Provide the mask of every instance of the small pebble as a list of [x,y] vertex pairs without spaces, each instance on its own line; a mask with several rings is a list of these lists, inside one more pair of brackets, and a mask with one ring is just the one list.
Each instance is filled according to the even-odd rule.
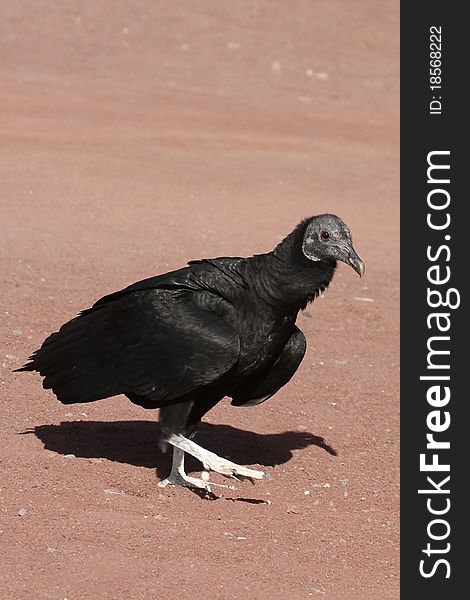
[[12,330],[14,331],[12,332],[15,337],[20,337],[22,335],[22,331],[17,329],[14,329],[16,330]]
[[26,514],[28,513],[28,509],[23,507],[19,509],[17,514],[22,517],[27,515]]

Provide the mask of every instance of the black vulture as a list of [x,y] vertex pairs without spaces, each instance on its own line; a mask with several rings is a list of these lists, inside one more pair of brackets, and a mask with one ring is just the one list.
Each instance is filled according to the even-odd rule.
[[273,251],[247,258],[223,257],[191,261],[184,268],[137,282],[122,290],[103,297],[48,337],[19,371],[37,371],[44,377],[43,388],[52,390],[63,404],[90,402],[121,394],[146,409],[159,408],[161,447],[173,446],[172,473],[158,485],[163,487],[169,483],[210,490],[214,483],[185,475],[184,454],[189,453],[201,461],[205,468],[236,479],[262,479],[265,473],[238,465],[203,448],[190,438],[203,416],[227,395],[235,406],[254,406],[267,400],[290,380],[300,365],[306,350],[306,339],[295,323],[299,311],[327,288],[333,276],[338,260],[348,264],[362,277],[365,265],[354,250],[348,226],[336,215],[324,214],[304,219]]

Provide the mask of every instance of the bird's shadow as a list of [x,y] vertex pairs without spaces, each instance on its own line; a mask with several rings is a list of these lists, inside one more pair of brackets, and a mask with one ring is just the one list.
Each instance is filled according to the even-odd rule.
[[[39,425],[23,433],[33,433],[44,445],[45,449],[64,455],[70,454],[84,458],[102,458],[128,464],[156,469],[158,478],[163,478],[168,474],[171,464],[171,452],[162,453],[158,447],[159,427],[157,423],[149,421],[127,421],[107,422],[85,421],[68,421],[57,424]],[[314,445],[336,457],[337,451],[327,444],[323,438],[307,432],[293,431],[269,434],[259,434],[226,425],[202,423],[194,441],[221,456],[240,464],[258,464],[266,466],[274,466],[288,462],[293,456],[292,451]],[[188,472],[201,470],[201,463],[189,456],[186,464]]]

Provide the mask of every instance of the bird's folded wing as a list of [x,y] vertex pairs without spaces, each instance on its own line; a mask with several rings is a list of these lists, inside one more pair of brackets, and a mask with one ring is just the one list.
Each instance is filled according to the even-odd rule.
[[179,271],[144,280],[99,300],[94,306],[62,326],[59,331],[49,336],[21,369],[27,371],[39,371],[44,377],[43,386],[53,391],[63,403],[87,402],[123,393],[141,396],[158,403],[165,403],[218,379],[230,370],[237,361],[240,347],[239,337],[226,319],[233,307],[211,284],[188,267]]
[[109,359],[117,376],[127,390],[157,401],[174,399],[190,391],[213,382],[229,371],[237,361],[240,347],[238,335],[224,318],[224,311],[228,308],[224,300],[206,292],[200,293],[169,290],[152,290],[132,294],[115,305],[108,317],[108,323],[104,333],[107,338],[100,341],[100,346],[109,353]]

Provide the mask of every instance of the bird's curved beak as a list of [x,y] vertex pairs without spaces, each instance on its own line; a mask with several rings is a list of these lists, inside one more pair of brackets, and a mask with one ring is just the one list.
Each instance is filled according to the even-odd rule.
[[365,272],[365,266],[362,260],[351,246],[349,256],[345,262],[351,266],[359,275],[362,278]]

